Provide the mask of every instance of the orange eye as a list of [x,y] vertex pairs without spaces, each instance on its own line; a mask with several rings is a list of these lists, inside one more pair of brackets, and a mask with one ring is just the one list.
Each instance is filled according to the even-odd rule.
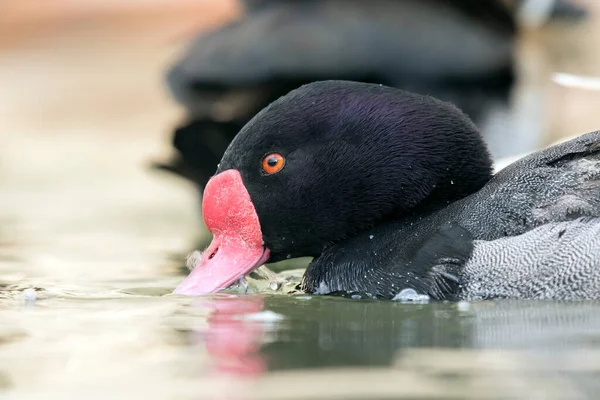
[[278,172],[282,169],[285,164],[285,158],[281,154],[277,153],[272,153],[265,156],[262,161],[262,168],[265,173],[270,174],[274,174]]

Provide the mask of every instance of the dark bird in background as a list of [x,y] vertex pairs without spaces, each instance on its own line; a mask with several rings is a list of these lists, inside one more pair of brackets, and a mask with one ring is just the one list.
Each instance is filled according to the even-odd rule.
[[[493,109],[507,106],[515,78],[513,50],[518,29],[517,14],[528,2],[516,0],[244,0],[245,15],[240,19],[203,34],[194,39],[182,56],[167,71],[167,84],[174,98],[186,108],[187,119],[175,129],[172,141],[178,155],[170,163],[157,166],[189,179],[196,184],[201,193],[207,181],[214,173],[225,150],[235,135],[256,113],[273,101],[301,85],[319,80],[340,79],[382,84],[432,96],[455,104],[481,127]],[[577,15],[565,0],[555,0],[556,17]],[[493,156],[505,156],[501,152],[492,145],[491,150]]]

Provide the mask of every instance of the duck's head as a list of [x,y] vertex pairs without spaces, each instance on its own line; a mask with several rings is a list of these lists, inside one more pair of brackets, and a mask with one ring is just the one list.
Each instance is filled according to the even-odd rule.
[[454,106],[431,98],[379,85],[340,81],[323,81],[302,86],[276,101],[256,115],[238,134],[227,149],[216,172],[207,185],[203,197],[203,215],[207,226],[214,236],[212,242],[188,277],[176,289],[175,293],[191,295],[211,293],[227,287],[264,263],[302,256],[318,256],[326,246],[344,239],[387,219],[400,218],[416,209],[439,207],[479,190],[491,177],[491,161],[485,145],[474,124]]

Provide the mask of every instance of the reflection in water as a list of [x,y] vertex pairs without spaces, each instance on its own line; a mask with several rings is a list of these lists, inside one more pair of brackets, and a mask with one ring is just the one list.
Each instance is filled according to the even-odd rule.
[[455,304],[418,305],[372,300],[354,300],[313,296],[298,296],[283,300],[279,296],[266,297],[265,308],[287,317],[278,335],[279,340],[264,346],[261,350],[269,362],[269,370],[275,370],[324,367],[373,366],[389,366],[393,361],[397,350],[403,348],[429,346],[434,347],[468,347],[472,330],[470,319],[460,317]]
[[543,354],[556,356],[558,353],[585,348],[589,346],[594,347],[600,342],[600,303],[596,302],[521,302],[503,301],[487,306],[475,306],[472,315],[472,321],[474,333],[471,346],[481,348],[510,348],[537,352]]
[[[217,370],[252,375],[262,373],[267,366],[270,371],[295,368],[342,366],[391,365],[398,349],[423,347],[446,348],[501,348],[535,352],[549,355],[596,346],[600,341],[600,302],[514,302],[510,301],[467,303],[402,304],[388,301],[360,300],[314,296],[274,296],[244,296],[218,297],[196,303],[212,310],[208,320],[208,329],[200,336],[217,364]],[[268,362],[268,366],[258,358],[259,351]],[[272,337],[267,344],[264,337],[268,330]]]
[[[526,302],[440,303],[409,305],[385,301],[361,300],[312,296],[274,296],[217,297],[198,303],[211,309],[207,330],[200,335],[215,364],[215,372],[231,376],[259,378],[257,388],[288,370],[297,370],[301,374],[310,374],[308,370],[316,368],[327,374],[333,373],[330,368],[343,368],[349,375],[359,367],[390,368],[401,376],[413,374],[418,377],[427,376],[443,386],[445,382],[453,385],[468,382],[481,386],[499,387],[507,383],[519,386],[503,389],[501,398],[531,398],[536,393],[544,398],[584,398],[600,390],[600,364],[598,344],[600,340],[600,303]],[[272,315],[282,315],[284,319],[273,324]],[[368,386],[361,388],[365,397],[372,393]],[[270,340],[264,340],[267,330],[272,334]]]
[[261,324],[247,317],[259,313],[263,308],[264,304],[262,296],[249,296],[237,299],[235,296],[202,301],[194,305],[212,310],[207,319],[208,328],[198,336],[203,341],[214,364],[214,372],[221,374],[230,374],[236,376],[253,376],[260,375],[266,368],[264,361],[258,353],[265,327]]

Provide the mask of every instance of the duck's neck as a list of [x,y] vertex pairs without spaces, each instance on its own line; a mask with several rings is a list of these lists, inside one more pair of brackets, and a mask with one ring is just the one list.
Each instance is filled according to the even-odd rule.
[[428,196],[412,208],[407,210],[404,206],[400,206],[395,209],[388,215],[383,218],[381,222],[400,221],[417,217],[424,217],[440,210],[455,202],[468,196],[480,190],[492,177],[491,173],[486,179],[479,179],[477,184],[469,186],[469,190],[460,189],[455,181],[451,179],[447,182],[436,184]]

